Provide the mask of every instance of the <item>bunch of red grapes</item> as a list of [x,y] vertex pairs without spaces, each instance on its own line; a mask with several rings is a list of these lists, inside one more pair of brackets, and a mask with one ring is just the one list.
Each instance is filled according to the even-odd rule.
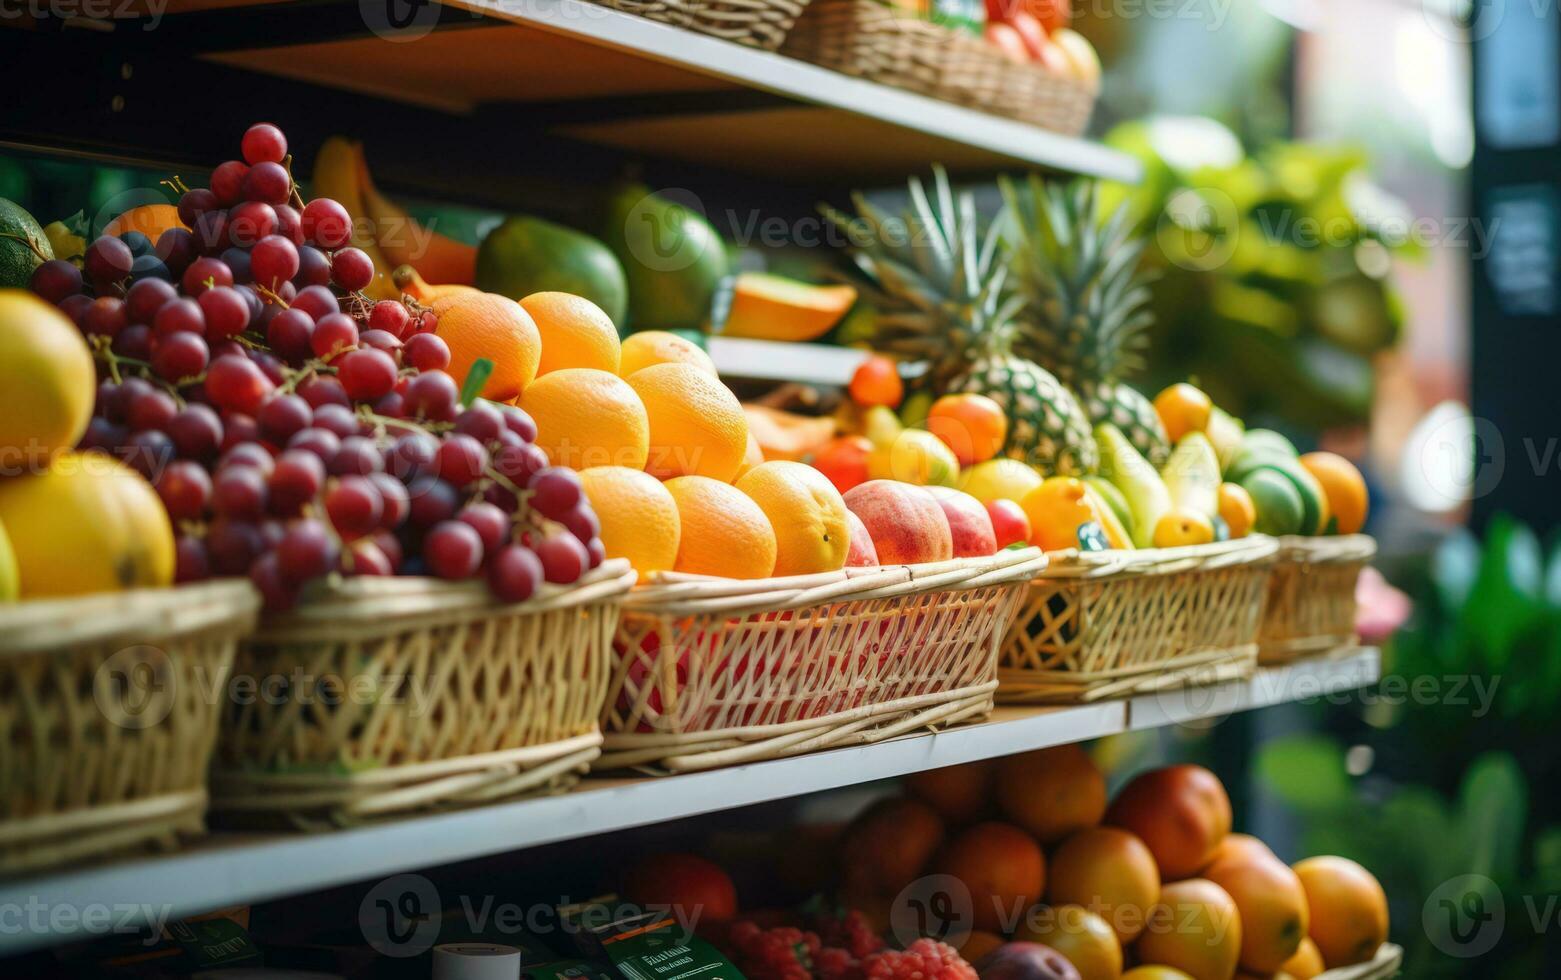
[[399,300],[370,301],[363,293],[376,272],[368,255],[351,245],[351,216],[338,202],[321,197],[304,204],[290,173],[285,135],[274,125],[259,123],[242,137],[243,159],[221,163],[207,188],[188,189],[177,204],[183,227],[166,230],[155,244],[135,230],[90,243],[82,267],[57,259],[37,268],[30,286],[80,326],[99,360],[96,409],[80,448],[116,455],[151,480],[177,530],[177,581],[248,575],[274,611],[292,606],[306,582],[330,575],[432,575],[456,581],[484,575],[496,597],[523,602],[543,582],[571,584],[604,559],[599,525],[574,471],[549,465],[531,418],[518,408],[475,400],[464,406],[433,311]]

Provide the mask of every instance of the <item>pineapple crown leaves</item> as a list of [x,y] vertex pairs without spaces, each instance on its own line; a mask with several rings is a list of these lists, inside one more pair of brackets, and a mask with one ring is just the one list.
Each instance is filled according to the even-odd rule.
[[1024,300],[1008,292],[1008,269],[1001,259],[1001,232],[996,222],[982,232],[972,194],[954,192],[945,169],[934,164],[931,190],[914,176],[908,182],[909,204],[899,215],[888,215],[857,192],[852,198],[857,214],[853,217],[826,206],[822,210],[826,218],[848,237],[852,262],[863,277],[863,295],[879,312],[874,346],[882,352],[931,361],[927,380],[939,384],[954,378],[979,357],[1008,351],[1013,320]]
[[1009,248],[1009,263],[1024,306],[1017,314],[1016,350],[1053,370],[1068,384],[1113,379],[1141,370],[1147,339],[1145,330],[1154,320],[1148,308],[1152,275],[1139,264],[1147,242],[1133,234],[1131,218],[1125,205],[1102,221],[1096,183],[1082,180],[1066,187],[1047,184],[1032,174],[1023,187],[1005,178],[999,182],[1005,204],[1002,225]]

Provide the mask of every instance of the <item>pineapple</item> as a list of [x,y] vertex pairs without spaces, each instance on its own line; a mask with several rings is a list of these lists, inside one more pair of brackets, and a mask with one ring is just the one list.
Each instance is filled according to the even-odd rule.
[[855,219],[826,208],[825,215],[848,235],[853,261],[866,279],[864,298],[879,311],[873,346],[883,353],[925,362],[928,368],[916,384],[932,393],[980,393],[999,403],[1009,415],[1009,431],[1003,454],[1029,463],[1048,473],[1080,474],[1092,471],[1099,460],[1088,417],[1074,396],[1050,372],[1013,352],[1013,317],[1023,302],[1006,291],[1007,274],[996,225],[980,234],[974,200],[967,192],[956,196],[942,167],[935,167],[931,195],[919,179],[909,180],[910,207],[897,218],[885,214],[858,194],[853,199],[859,216]]
[[1014,351],[1043,365],[1079,396],[1092,424],[1111,423],[1124,433],[1138,451],[1158,467],[1169,457],[1170,445],[1163,424],[1149,399],[1119,379],[1141,369],[1146,327],[1150,326],[1148,276],[1139,270],[1145,240],[1132,237],[1125,208],[1101,223],[1095,183],[1081,182],[1071,188],[1049,187],[1032,175],[1026,193],[1007,180],[1002,182],[1010,242],[1010,270],[1025,306],[1018,312]]

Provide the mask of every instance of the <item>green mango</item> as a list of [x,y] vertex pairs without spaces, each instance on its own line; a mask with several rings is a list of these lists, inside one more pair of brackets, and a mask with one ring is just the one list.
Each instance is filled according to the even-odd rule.
[[695,209],[657,194],[644,185],[620,185],[608,197],[599,235],[621,262],[628,284],[628,328],[635,331],[652,330],[702,329],[707,326],[718,287],[730,271],[726,246],[711,224]]
[[1300,533],[1305,517],[1304,505],[1300,493],[1289,479],[1277,469],[1267,467],[1254,470],[1241,480],[1240,484],[1254,500],[1257,516],[1254,529],[1260,533],[1278,536]]
[[612,252],[601,242],[578,231],[531,216],[511,216],[488,233],[478,248],[475,285],[485,291],[498,293],[517,300],[539,291],[563,291],[591,299],[622,330],[628,302],[624,270]]

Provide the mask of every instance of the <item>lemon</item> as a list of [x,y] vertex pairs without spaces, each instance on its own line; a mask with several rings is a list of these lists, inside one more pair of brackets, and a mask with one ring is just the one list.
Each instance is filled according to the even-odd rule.
[[1029,492],[1042,484],[1043,478],[1035,469],[1020,461],[1008,458],[999,458],[980,463],[966,471],[959,484],[959,488],[985,504],[997,499],[1007,499],[1020,503]]

